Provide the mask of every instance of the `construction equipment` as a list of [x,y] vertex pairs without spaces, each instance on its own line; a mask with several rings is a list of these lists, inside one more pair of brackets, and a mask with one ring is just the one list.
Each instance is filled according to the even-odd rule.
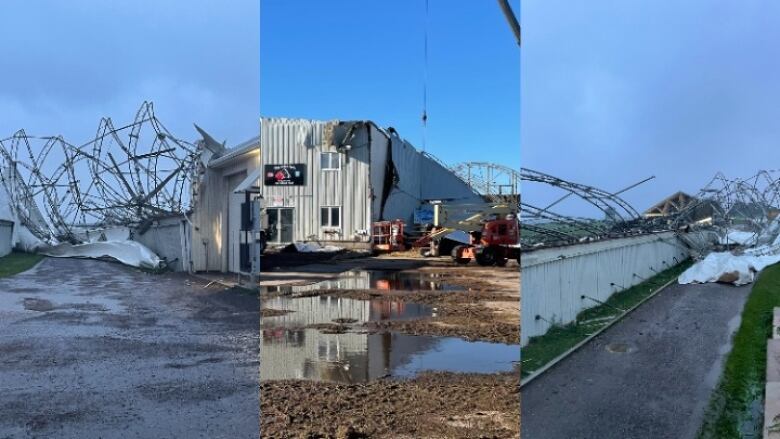
[[480,266],[503,266],[511,259],[520,260],[520,230],[516,207],[509,204],[434,204],[434,223],[431,232],[416,242],[416,246],[429,246],[423,249],[423,255],[439,256],[441,239],[457,231],[466,232],[469,242],[453,247],[450,253],[454,261],[464,265],[475,259]]
[[405,224],[403,220],[397,219],[393,221],[381,221],[372,223],[372,248],[376,251],[389,252],[406,250],[404,234]]

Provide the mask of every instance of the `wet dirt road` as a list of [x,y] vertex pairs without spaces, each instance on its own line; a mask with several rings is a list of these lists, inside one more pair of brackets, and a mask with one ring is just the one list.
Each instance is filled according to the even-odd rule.
[[447,438],[467,437],[517,438],[519,433],[518,363],[519,357],[519,273],[516,267],[457,267],[448,259],[425,259],[380,257],[334,261],[277,270],[265,275],[261,300],[264,311],[261,380],[263,438],[306,437]]
[[0,438],[48,437],[69,438],[127,437],[250,438],[259,436],[258,352],[259,346],[259,302],[256,296],[203,287],[203,283],[186,276],[174,274],[153,275],[102,261],[48,258],[31,271],[0,280]]
[[680,439],[695,438],[711,394],[719,379],[732,335],[738,327],[740,314],[751,286],[735,287],[721,284],[679,285],[675,283],[558,365],[523,388],[522,435],[523,439],[634,438],[667,438]]

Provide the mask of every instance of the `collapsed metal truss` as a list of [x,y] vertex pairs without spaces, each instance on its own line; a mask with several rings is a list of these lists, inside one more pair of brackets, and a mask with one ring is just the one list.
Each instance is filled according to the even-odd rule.
[[[780,170],[763,170],[748,178],[729,179],[720,172],[684,206],[660,216],[643,216],[629,203],[619,195],[653,178],[648,178],[614,193],[585,184],[573,182],[531,169],[522,168],[518,171],[502,165],[482,162],[465,162],[448,168],[488,201],[505,203],[512,199],[517,201],[521,219],[522,243],[526,248],[534,248],[670,230],[680,230],[698,225],[709,228],[721,234],[733,227],[753,232],[758,236],[775,236],[780,230],[769,230],[773,219],[780,213]],[[548,185],[560,191],[562,195],[545,206],[533,205],[521,199],[519,185],[528,183]],[[568,199],[578,199],[597,209],[603,218],[585,218],[562,214],[555,210]]]
[[777,170],[762,170],[747,178],[728,178],[722,173],[717,173],[698,193],[694,198],[694,202],[690,203],[683,209],[671,216],[670,221],[677,227],[696,220],[695,213],[707,208],[708,223],[722,227],[731,227],[736,225],[747,231],[761,232],[780,211],[780,177]]
[[512,202],[519,203],[520,185],[520,174],[512,168],[502,165],[483,162],[466,162],[449,167],[453,173],[454,173],[476,191],[491,202],[501,203]]
[[142,225],[157,218],[187,212],[191,207],[191,184],[199,164],[199,149],[197,145],[180,139],[172,135],[155,116],[152,102],[143,102],[132,123],[117,128],[109,117],[101,119],[95,137],[80,145],[71,144],[61,136],[32,137],[21,130],[10,137],[0,140],[0,182],[8,194],[14,213],[21,223],[36,237],[50,244],[67,241],[73,243],[82,242],[84,230],[97,227]]
[[[643,233],[648,231],[638,212],[618,194],[624,191],[614,193],[591,186],[566,180],[544,173],[522,167],[519,171],[503,165],[483,162],[465,162],[449,168],[461,179],[490,202],[516,202],[520,213],[522,234],[521,239],[524,246],[533,247],[568,244],[588,239],[596,239],[628,234]],[[555,187],[563,193],[559,198],[545,206],[537,206],[521,200],[520,184],[535,183]],[[582,218],[556,213],[555,208],[569,198],[577,198],[598,209],[603,215],[605,219]]]

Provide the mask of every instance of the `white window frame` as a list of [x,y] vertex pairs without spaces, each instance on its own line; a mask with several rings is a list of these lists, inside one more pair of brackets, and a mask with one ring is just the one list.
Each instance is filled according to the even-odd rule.
[[[341,154],[334,152],[330,152],[324,151],[320,153],[320,165],[322,171],[341,171]],[[326,155],[330,158],[328,160],[328,167],[322,165],[323,159]],[[335,159],[336,167],[334,167],[334,157]]]
[[[343,222],[342,207],[333,205],[329,205],[325,206],[320,206],[320,225],[323,230],[341,230]],[[333,217],[333,209],[338,209],[338,225],[334,226],[332,221]],[[323,209],[327,209],[328,214],[327,223],[326,225],[323,225]]]

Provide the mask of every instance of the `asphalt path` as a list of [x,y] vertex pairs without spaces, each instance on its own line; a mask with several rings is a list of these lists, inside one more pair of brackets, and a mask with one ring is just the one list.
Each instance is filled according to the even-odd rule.
[[522,439],[632,438],[681,439],[694,438],[700,426],[710,397],[720,377],[725,358],[730,349],[731,338],[739,325],[741,313],[751,286],[736,287],[722,284],[677,285],[673,284],[540,377],[522,388]]

